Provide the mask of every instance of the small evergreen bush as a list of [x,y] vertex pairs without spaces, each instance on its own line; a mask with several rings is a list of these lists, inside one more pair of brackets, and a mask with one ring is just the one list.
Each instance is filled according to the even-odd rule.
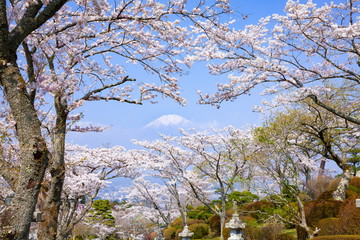
[[177,230],[177,228],[173,227],[172,227],[165,229],[163,232],[163,236],[168,240],[175,239]]
[[350,180],[350,181],[349,185],[352,186],[356,187],[360,189],[360,177],[352,177]]
[[335,235],[331,236],[323,236],[312,238],[312,240],[360,240],[360,235]]
[[341,201],[332,200],[328,199],[330,200],[327,200],[312,202],[310,204],[306,204],[305,207],[306,215],[306,219],[309,226],[314,228],[317,224],[317,223],[320,219],[329,218],[337,218],[339,214],[340,207],[342,203]]
[[199,239],[202,238],[208,234],[209,234],[209,225],[208,225],[204,223],[196,223],[189,226],[189,230],[194,233],[193,237],[191,238],[195,239]]
[[213,232],[217,235],[221,234],[220,233],[220,217],[218,215],[214,214],[213,216],[209,218],[208,223],[212,232]]
[[269,240],[280,239],[280,236],[283,235],[282,232],[284,230],[284,226],[282,224],[276,223],[270,223],[272,224],[267,224],[260,228],[257,228],[257,230],[255,234],[255,238],[253,239],[262,240]]
[[336,235],[341,234],[338,218],[326,218],[319,220],[319,221],[317,225],[318,228],[321,229],[319,233],[319,236],[332,235]]
[[187,221],[187,225],[191,225],[201,223],[205,223],[205,221],[201,219],[188,219]]
[[[360,235],[360,208],[355,207],[355,199],[353,198],[349,198],[351,199],[346,199],[341,208],[339,214],[339,225],[342,231],[342,234],[347,234]],[[357,196],[360,197],[360,195]]]
[[177,229],[182,228],[183,224],[181,217],[179,217],[177,218],[171,222],[170,226],[175,228]]
[[358,194],[360,194],[360,188],[352,185],[349,185],[348,188],[348,190],[352,191]]
[[242,211],[249,212],[251,213],[247,214],[247,215],[252,217],[256,219],[257,220],[263,219],[265,217],[272,214],[273,213],[275,209],[275,205],[271,202],[267,201],[257,201],[245,205],[242,207]]
[[333,192],[335,191],[326,191],[322,193],[321,193],[316,200],[316,201],[331,200],[333,199]]

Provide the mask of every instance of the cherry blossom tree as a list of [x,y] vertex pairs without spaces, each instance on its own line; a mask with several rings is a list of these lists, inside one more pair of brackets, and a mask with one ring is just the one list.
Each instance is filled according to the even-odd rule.
[[216,192],[220,201],[220,208],[216,205],[211,205],[208,198],[203,197],[207,195],[202,194],[204,187],[198,184],[198,181],[190,175],[186,177],[188,183],[197,199],[210,208],[216,214],[220,217],[220,228],[221,238],[223,238],[223,230],[225,225],[226,209],[227,195],[232,192],[237,188],[245,188],[249,191],[248,183],[251,182],[255,168],[251,160],[253,155],[257,152],[257,148],[252,143],[252,136],[249,130],[242,130],[230,127],[220,130],[216,130],[212,133],[203,132],[193,133],[182,131],[183,136],[180,139],[181,144],[194,153],[196,157],[194,160],[195,174],[202,179],[211,183],[213,188]]
[[[76,224],[83,220],[84,216],[88,213],[92,206],[93,201],[98,195],[100,190],[108,186],[111,180],[118,177],[127,178],[136,176],[136,166],[132,164],[131,160],[139,153],[135,150],[126,150],[122,147],[117,146],[110,148],[98,148],[92,149],[82,146],[67,144],[65,157],[67,165],[66,174],[61,200],[62,204],[59,212],[58,221],[59,226],[57,232],[57,239],[67,239],[72,232]],[[50,213],[43,210],[43,202],[40,201],[39,204],[45,215]],[[39,223],[44,226],[40,230],[46,227],[47,221]],[[40,237],[41,232],[38,233]]]
[[[218,86],[218,90],[214,95],[200,93],[200,102],[206,104],[220,105],[223,101],[234,100],[241,95],[249,94],[255,88],[264,87],[263,95],[276,95],[272,102],[264,101],[264,105],[271,108],[285,103],[294,102],[308,98],[318,105],[333,114],[355,124],[359,125],[359,68],[359,30],[359,2],[354,0],[330,2],[320,6],[309,0],[305,4],[298,1],[289,0],[286,5],[284,15],[277,14],[261,19],[257,25],[249,25],[241,30],[234,30],[225,35],[214,34],[208,46],[198,53],[198,57],[209,60],[218,59],[208,67],[213,74],[220,74],[229,73],[229,82]],[[332,87],[353,89],[352,94],[343,97],[343,105],[337,105],[330,96],[336,95]],[[215,48],[214,44],[218,44]]]
[[[251,163],[251,157],[256,151],[252,144],[250,131],[240,130],[230,127],[220,130],[215,130],[211,133],[207,132],[187,132],[181,129],[182,137],[173,137],[163,136],[163,140],[159,140],[152,142],[136,142],[151,151],[153,155],[153,161],[148,161],[148,165],[153,166],[157,163],[170,163],[163,165],[162,170],[172,172],[184,186],[195,198],[220,217],[221,221],[221,229],[223,229],[225,223],[225,219],[227,195],[239,187],[239,183],[243,180],[251,180],[253,173],[253,166]],[[217,196],[220,200],[220,206],[214,205],[213,201]],[[173,171],[177,172],[176,176]]]
[[[227,0],[192,2],[193,8],[188,7],[185,0],[174,0],[163,3],[152,0],[129,0],[110,3],[105,0],[84,1],[77,0],[70,3],[66,0],[32,1],[19,1],[13,0],[0,2],[0,77],[3,96],[2,120],[4,124],[0,127],[13,138],[12,144],[18,145],[17,162],[6,158],[6,144],[2,145],[1,174],[16,194],[11,208],[14,213],[11,220],[13,228],[7,234],[10,239],[26,239],[42,182],[46,173],[51,175],[50,181],[46,191],[45,211],[51,211],[46,239],[56,239],[57,219],[65,176],[65,137],[68,130],[86,131],[91,130],[100,131],[97,127],[80,128],[70,124],[79,120],[81,115],[72,115],[71,112],[83,105],[85,101],[108,100],[137,104],[141,104],[145,100],[153,100],[158,95],[167,96],[181,103],[185,100],[180,96],[178,82],[173,74],[182,72],[182,67],[190,66],[194,59],[186,55],[195,47],[206,42],[206,32],[211,29],[227,29],[227,24],[219,25],[219,16],[224,13],[230,13]],[[136,63],[148,72],[157,76],[159,81],[151,79],[136,79],[137,76],[129,76],[125,65]],[[118,66],[114,61],[121,62]]]
[[[60,209],[58,219],[57,239],[67,239],[72,232],[76,224],[82,221],[86,215],[91,209],[93,201],[99,195],[99,191],[107,187],[112,179],[120,177],[134,177],[137,173],[135,167],[132,163],[130,159],[139,158],[137,150],[125,150],[123,147],[101,148],[90,149],[86,147],[77,145],[67,144],[65,154],[66,166],[66,176],[62,193]],[[47,227],[47,215],[52,213],[46,211],[46,191],[41,191],[39,195],[37,204],[38,208],[42,213],[42,221],[37,223],[39,231],[37,235],[41,237],[41,230]],[[3,181],[0,189],[4,196],[10,196],[13,192],[9,186]],[[42,187],[46,188],[51,179],[49,174],[45,176]]]
[[349,159],[351,158],[352,150],[358,148],[360,143],[359,134],[359,126],[351,123],[326,111],[310,101],[306,101],[298,104],[292,108],[276,114],[273,119],[269,121],[269,128],[276,132],[284,131],[284,128],[291,128],[287,135],[282,136],[288,143],[290,148],[295,147],[300,149],[315,163],[315,159],[321,159],[319,174],[323,174],[325,169],[325,161],[329,160],[335,163],[342,171],[342,179],[339,184],[337,189],[333,194],[334,199],[342,201],[346,199],[346,191],[352,172]]
[[[137,165],[141,167],[142,173],[139,179],[146,178],[151,178],[161,182],[163,186],[163,192],[165,191],[169,197],[167,198],[172,201],[173,208],[177,210],[177,213],[181,215],[182,220],[185,225],[187,221],[186,212],[186,206],[194,203],[192,195],[184,184],[182,177],[186,171],[190,170],[192,166],[192,162],[188,160],[192,158],[193,154],[180,146],[175,139],[166,136],[162,136],[163,140],[157,140],[152,142],[144,141],[136,141],[134,142],[148,149],[141,159],[136,159]],[[140,190],[141,188],[149,195],[148,187],[143,184],[137,184],[137,188]],[[170,223],[162,217],[166,224]]]
[[[351,170],[349,160],[353,149],[359,148],[359,126],[333,114],[320,107],[312,101],[308,99],[283,109],[274,113],[272,117],[265,123],[263,127],[259,127],[254,130],[255,137],[261,150],[257,158],[265,177],[268,177],[267,181],[273,188],[271,194],[278,193],[283,193],[286,189],[286,195],[276,195],[275,201],[286,205],[290,218],[279,217],[285,222],[297,225],[306,230],[309,236],[311,236],[320,229],[310,229],[306,222],[304,207],[300,195],[301,191],[305,191],[306,182],[317,177],[325,175],[325,161],[333,161],[342,171],[342,178],[336,190],[333,194],[333,199],[343,201],[346,197],[346,191],[351,175]],[[341,91],[337,91],[337,97],[332,99],[339,105],[343,104],[341,95],[347,95],[343,88]],[[295,208],[289,203],[293,200],[297,201],[297,208]],[[291,195],[290,201],[287,197]]]
[[168,226],[179,214],[179,212],[176,205],[176,201],[169,191],[166,185],[153,182],[143,179],[143,177],[137,177],[133,182],[131,186],[126,188],[122,192],[126,193],[127,202],[130,206],[130,211],[133,207],[135,210],[142,209],[139,211],[135,211],[141,214],[142,218],[145,218],[152,222],[156,226],[164,225]]
[[145,237],[153,231],[159,229],[156,229],[157,226],[147,218],[147,213],[152,212],[151,209],[144,209],[144,207],[138,205],[129,207],[128,204],[121,204],[123,205],[116,206],[114,210],[113,209],[113,214],[116,220],[116,226],[118,230],[118,234],[120,235],[121,239],[126,239],[131,238],[136,239],[140,239]]
[[258,186],[259,190],[268,196],[268,200],[272,201],[278,206],[282,207],[286,214],[276,214],[270,217],[280,220],[285,223],[298,226],[302,228],[308,233],[309,237],[313,237],[320,229],[311,229],[308,225],[305,216],[305,210],[301,194],[303,191],[304,182],[307,177],[308,171],[316,171],[318,168],[313,158],[300,148],[292,144],[289,139],[293,133],[294,125],[283,125],[274,123],[266,127],[256,128],[254,131],[254,138],[260,150],[256,157],[256,162],[259,167],[257,174]]

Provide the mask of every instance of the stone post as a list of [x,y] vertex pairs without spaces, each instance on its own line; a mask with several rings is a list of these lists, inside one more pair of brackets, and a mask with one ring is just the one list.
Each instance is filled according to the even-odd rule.
[[227,223],[225,225],[226,228],[230,228],[230,237],[227,239],[230,240],[244,240],[243,235],[242,229],[244,229],[246,224],[241,221],[237,212],[236,206],[236,202],[234,201],[233,205],[234,209],[234,213],[231,220]]
[[356,199],[355,202],[356,200],[356,207],[359,208],[360,208],[360,199]]
[[191,238],[194,234],[194,233],[189,230],[187,225],[186,224],[182,232],[179,233],[179,235],[182,239],[183,240],[190,240]]

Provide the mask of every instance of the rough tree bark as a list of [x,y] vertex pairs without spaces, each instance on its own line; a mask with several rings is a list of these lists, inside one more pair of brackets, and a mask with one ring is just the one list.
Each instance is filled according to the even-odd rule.
[[[16,181],[12,182],[15,196],[11,206],[12,216],[10,220],[11,229],[7,234],[7,238],[15,240],[21,240],[28,239],[30,225],[33,218],[33,214],[37,201],[39,191],[49,160],[51,157],[41,132],[41,123],[38,117],[24,80],[17,64],[17,50],[19,46],[28,35],[39,27],[55,14],[67,1],[65,0],[55,0],[51,1],[44,7],[40,1],[30,3],[18,24],[13,30],[9,31],[6,8],[7,8],[7,0],[0,0],[0,83],[5,97],[10,107],[13,118],[16,123],[17,140],[19,141],[19,153],[20,159],[18,168],[7,168],[12,170],[11,175],[17,176]],[[6,165],[6,161],[0,164]]]
[[344,165],[342,168],[343,171],[342,176],[337,188],[333,193],[333,198],[336,200],[340,201],[344,201],[346,198],[346,191],[349,185],[351,176],[351,168],[348,164],[344,164]]
[[15,189],[15,196],[12,205],[12,210],[14,214],[11,219],[12,232],[9,233],[12,239],[27,239],[28,234],[33,215],[34,210],[37,202],[37,198],[42,180],[48,163],[49,155],[45,141],[41,134],[41,124],[36,114],[36,110],[32,104],[25,88],[23,79],[15,62],[16,56],[14,56],[13,60],[4,68],[0,71],[1,83],[4,90],[5,96],[9,104],[15,121],[20,150],[20,168]]
[[51,177],[50,185],[46,194],[46,198],[42,205],[43,221],[39,225],[38,240],[56,240],[57,236],[58,222],[58,218],[61,202],[61,197],[65,176],[65,161],[64,157],[65,149],[66,123],[68,113],[66,101],[64,101],[62,97],[59,95],[55,97],[55,106],[57,115],[56,119],[56,123],[55,132],[53,139],[53,147],[54,149],[53,156],[50,163],[49,169]]

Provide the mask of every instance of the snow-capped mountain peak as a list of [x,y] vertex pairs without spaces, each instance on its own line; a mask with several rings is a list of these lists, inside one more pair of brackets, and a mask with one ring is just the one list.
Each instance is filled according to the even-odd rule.
[[171,114],[169,115],[164,115],[151,122],[145,126],[145,128],[154,127],[179,126],[181,126],[192,123],[189,120],[179,115]]

